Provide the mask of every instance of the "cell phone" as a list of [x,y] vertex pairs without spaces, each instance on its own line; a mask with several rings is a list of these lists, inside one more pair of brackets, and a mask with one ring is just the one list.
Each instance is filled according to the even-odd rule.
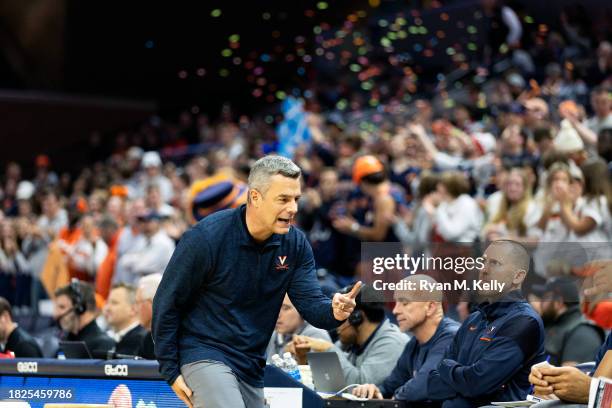
[[343,217],[347,216],[348,212],[346,205],[347,204],[340,203],[336,205],[335,204],[333,211],[334,218],[335,217]]
[[544,401],[544,399],[537,397],[533,395],[530,394],[526,396],[526,400],[528,401],[535,402],[540,402]]

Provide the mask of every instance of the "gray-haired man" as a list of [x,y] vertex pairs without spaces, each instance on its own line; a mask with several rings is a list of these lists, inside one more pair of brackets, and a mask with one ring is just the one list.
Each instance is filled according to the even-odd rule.
[[184,234],[165,272],[154,300],[153,331],[156,355],[160,363],[160,371],[180,398],[190,406],[211,408],[220,407],[263,407],[263,376],[266,346],[273,331],[285,292],[305,319],[314,325],[324,328],[334,328],[352,312],[360,285],[346,295],[336,294],[332,302],[322,294],[316,279],[312,250],[304,234],[291,225],[296,213],[300,193],[300,169],[290,160],[277,156],[266,156],[255,163],[250,172],[248,203],[237,209],[221,211],[207,217]]

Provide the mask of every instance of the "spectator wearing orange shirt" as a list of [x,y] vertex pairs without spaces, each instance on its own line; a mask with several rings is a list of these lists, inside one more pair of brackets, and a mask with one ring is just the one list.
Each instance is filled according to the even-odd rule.
[[101,296],[106,300],[109,294],[117,260],[117,251],[119,239],[123,230],[120,228],[118,223],[111,216],[104,216],[99,223],[100,234],[102,238],[107,245],[108,249],[107,255],[99,266],[96,276],[96,293]]

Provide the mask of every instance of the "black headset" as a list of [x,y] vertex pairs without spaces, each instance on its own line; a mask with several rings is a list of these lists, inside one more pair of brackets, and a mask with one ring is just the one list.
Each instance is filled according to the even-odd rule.
[[70,289],[72,293],[73,309],[77,316],[84,314],[87,309],[87,305],[86,305],[84,297],[81,290],[81,286],[79,280],[75,278],[73,278],[70,283]]
[[[374,304],[362,303],[362,294],[364,290],[370,290],[364,286],[359,294],[355,297],[356,305],[354,310],[347,319],[347,321],[351,326],[356,327],[360,326],[364,320],[364,309],[371,310],[384,310],[384,306],[382,304]],[[350,285],[341,289],[339,293],[345,294],[350,292],[354,285]]]
[[[356,303],[356,306],[354,310],[347,319],[347,321],[351,326],[356,327],[360,326],[364,322],[363,313],[360,309],[361,305],[361,293],[359,293],[355,299]],[[339,293],[346,294],[350,292],[354,285],[349,285],[339,290]]]
[[349,316],[347,320],[350,325],[356,327],[360,326],[363,322],[363,315],[361,310],[357,309],[356,308]]

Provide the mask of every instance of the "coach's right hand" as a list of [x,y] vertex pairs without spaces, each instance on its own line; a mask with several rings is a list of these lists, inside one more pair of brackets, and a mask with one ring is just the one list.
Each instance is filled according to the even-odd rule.
[[179,375],[171,386],[171,387],[175,393],[189,408],[193,408],[193,405],[191,401],[192,391],[186,384],[182,376],[183,375]]
[[336,293],[332,300],[332,307],[334,318],[339,321],[345,321],[354,310],[356,303],[355,299],[357,296],[363,285],[361,281],[358,281],[353,287],[349,293],[345,294]]

